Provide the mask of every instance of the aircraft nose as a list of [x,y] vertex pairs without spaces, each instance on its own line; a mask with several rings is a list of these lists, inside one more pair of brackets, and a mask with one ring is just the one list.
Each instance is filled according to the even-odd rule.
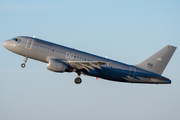
[[7,42],[5,41],[4,40],[3,45],[6,49]]
[[11,41],[9,40],[7,40],[3,42],[3,46],[7,49],[11,46],[9,45],[12,45]]

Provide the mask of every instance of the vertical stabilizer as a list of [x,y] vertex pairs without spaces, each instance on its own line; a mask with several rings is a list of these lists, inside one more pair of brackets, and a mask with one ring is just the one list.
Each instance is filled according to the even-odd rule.
[[153,72],[161,75],[163,72],[168,63],[171,58],[177,47],[171,46],[172,45],[168,45],[166,46],[151,56],[142,62],[140,64],[136,65],[135,66],[145,70]]

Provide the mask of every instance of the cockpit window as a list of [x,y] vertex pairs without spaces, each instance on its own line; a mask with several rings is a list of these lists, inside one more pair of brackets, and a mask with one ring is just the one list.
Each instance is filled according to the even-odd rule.
[[21,40],[17,38],[12,38],[12,40],[14,40],[18,42],[21,42]]
[[19,39],[15,38],[13,38],[11,39],[17,41]]

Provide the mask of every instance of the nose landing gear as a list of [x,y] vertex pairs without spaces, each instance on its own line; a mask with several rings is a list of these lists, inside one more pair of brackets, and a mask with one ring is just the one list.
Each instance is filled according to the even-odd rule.
[[24,61],[25,62],[21,64],[21,67],[24,68],[25,66],[26,61],[27,63],[28,58],[26,57]]
[[22,63],[21,66],[23,69],[25,67],[25,63]]

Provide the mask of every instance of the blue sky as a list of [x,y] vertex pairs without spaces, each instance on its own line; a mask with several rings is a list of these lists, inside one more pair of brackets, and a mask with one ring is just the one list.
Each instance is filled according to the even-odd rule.
[[23,57],[10,52],[1,45],[0,50],[1,59],[0,76],[0,120],[37,120],[41,119],[46,120],[57,120],[61,119],[68,120],[76,119],[83,120],[97,120],[102,119],[107,120],[112,119],[117,120],[121,119],[130,120],[142,120],[146,119],[151,120],[167,120],[171,119],[175,120],[179,120],[180,102],[180,88],[179,71],[180,63],[179,65],[180,29],[180,1],[176,0],[155,0],[147,1],[139,0],[135,1],[131,0],[126,1],[106,0],[102,1],[98,0],[84,1],[80,0],[60,1],[62,0],[40,1],[35,1],[7,0],[0,3],[0,23],[1,43],[16,36],[32,36],[70,47],[113,59],[130,64],[137,64],[156,52],[168,44],[178,47],[174,55],[165,70],[163,75],[171,79],[172,85],[154,85],[138,84],[118,83],[86,76],[82,75],[83,81],[81,85],[74,84],[74,79],[77,75],[73,73],[54,73],[46,69],[46,64],[29,59],[24,70],[20,66],[24,59]]

